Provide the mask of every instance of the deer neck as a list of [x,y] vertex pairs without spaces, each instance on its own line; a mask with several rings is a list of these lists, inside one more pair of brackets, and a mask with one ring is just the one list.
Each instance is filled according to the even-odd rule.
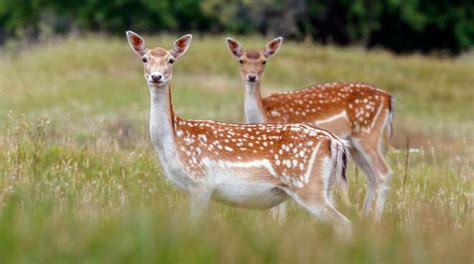
[[245,82],[245,106],[244,104],[245,109],[246,123],[262,123],[266,122],[265,114],[260,90],[260,82]]
[[151,139],[160,156],[161,161],[166,163],[167,157],[172,158],[177,157],[176,144],[175,139],[174,118],[175,118],[171,102],[170,85],[166,83],[165,87],[159,87],[149,86],[151,103],[150,116],[150,129]]

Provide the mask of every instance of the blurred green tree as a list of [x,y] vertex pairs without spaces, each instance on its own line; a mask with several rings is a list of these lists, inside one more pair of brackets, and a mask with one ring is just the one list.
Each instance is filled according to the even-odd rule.
[[379,46],[400,52],[443,50],[456,54],[474,45],[474,2],[470,0],[437,1],[427,0],[382,0],[378,1],[360,0],[262,0],[258,1],[244,0],[116,0],[105,1],[95,0],[72,1],[50,0],[0,0],[0,43],[4,43],[6,39],[14,37],[35,40],[45,33],[60,34],[72,31],[92,31],[119,34],[128,29],[149,33],[165,31],[174,32],[195,31],[209,33],[256,33],[273,36],[278,35],[298,40],[310,37],[317,42],[344,45],[361,45],[370,48]]

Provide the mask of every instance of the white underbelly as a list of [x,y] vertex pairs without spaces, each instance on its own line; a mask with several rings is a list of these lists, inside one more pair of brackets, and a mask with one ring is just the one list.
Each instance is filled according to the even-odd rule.
[[273,207],[289,198],[286,193],[273,184],[264,182],[259,182],[254,180],[230,178],[229,178],[216,185],[211,199],[237,207],[252,209],[267,209]]
[[269,161],[265,159],[259,160],[254,160],[246,162],[224,161],[213,161],[206,158],[202,160],[207,167],[208,174],[206,183],[212,190],[212,199],[224,203],[234,206],[251,209],[265,209],[273,207],[284,201],[288,198],[287,194],[277,186],[275,182],[272,182],[273,177],[277,176]]

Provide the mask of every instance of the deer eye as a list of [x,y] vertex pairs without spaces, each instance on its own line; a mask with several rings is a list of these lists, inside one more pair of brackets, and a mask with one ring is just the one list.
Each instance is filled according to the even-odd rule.
[[262,61],[262,64],[265,65],[266,64],[266,60]]
[[244,61],[241,59],[239,61],[240,64],[243,64]]
[[148,61],[149,60],[145,57],[142,58],[143,63],[147,63]]
[[168,63],[172,64],[176,61],[172,58],[170,58],[168,62]]

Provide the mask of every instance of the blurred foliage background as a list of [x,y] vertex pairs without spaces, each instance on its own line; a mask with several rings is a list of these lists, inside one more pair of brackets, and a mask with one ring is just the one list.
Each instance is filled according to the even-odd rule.
[[369,48],[381,47],[398,52],[418,52],[456,55],[474,45],[474,1],[468,0],[434,1],[430,0],[384,0],[377,1],[359,0],[264,0],[257,1],[243,0],[116,0],[104,1],[94,0],[72,1],[50,0],[0,0],[0,44],[5,44],[10,39],[18,39],[36,41],[45,36],[75,32],[102,32],[112,34],[123,34],[124,29],[132,29],[143,33],[172,32],[234,33],[247,34],[279,35],[296,40],[312,39],[317,42],[344,45],[357,45]]

